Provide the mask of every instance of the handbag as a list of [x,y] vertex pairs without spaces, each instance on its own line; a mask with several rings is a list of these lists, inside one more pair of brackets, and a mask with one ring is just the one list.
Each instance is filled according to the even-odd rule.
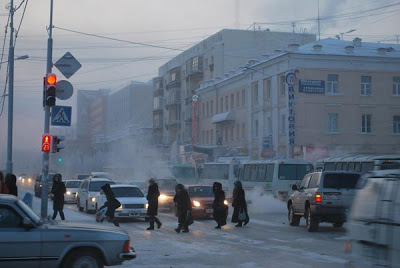
[[241,208],[238,215],[238,220],[243,221],[245,221],[247,218],[246,213],[244,208]]
[[187,212],[186,218],[186,222],[187,226],[188,226],[194,223],[193,217],[191,212],[189,209]]

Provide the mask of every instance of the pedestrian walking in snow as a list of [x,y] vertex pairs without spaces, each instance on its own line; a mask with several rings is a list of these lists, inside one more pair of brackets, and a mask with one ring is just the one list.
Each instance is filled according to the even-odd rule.
[[64,202],[64,195],[66,192],[66,188],[64,182],[62,182],[62,178],[61,174],[55,174],[53,178],[53,183],[52,187],[51,192],[54,196],[53,201],[53,208],[54,212],[52,217],[53,221],[56,218],[58,211],[62,220],[66,220],[63,212]]
[[148,207],[147,214],[149,217],[150,226],[146,229],[149,230],[154,230],[154,224],[156,221],[157,225],[157,229],[161,228],[162,222],[161,224],[160,220],[156,217],[158,213],[158,198],[160,195],[160,193],[158,189],[158,185],[155,180],[152,177],[149,181],[149,183],[148,192],[146,197],[148,201]]
[[237,227],[241,227],[249,222],[249,218],[247,210],[247,205],[245,197],[245,193],[242,187],[242,183],[240,181],[236,181],[234,184],[233,197],[232,205],[234,209],[234,211],[232,215],[232,223],[238,223],[234,226]]
[[213,217],[214,219],[217,223],[216,229],[221,229],[221,225],[222,226],[226,225],[227,211],[227,207],[224,203],[225,199],[225,193],[222,189],[222,184],[218,182],[214,182],[213,187],[214,199],[212,207],[213,207]]
[[105,195],[107,200],[103,206],[99,208],[99,211],[103,209],[103,208],[107,208],[107,210],[105,214],[109,219],[115,226],[119,226],[118,220],[114,218],[115,210],[121,206],[121,203],[116,199],[114,194],[111,189],[110,184],[107,183],[101,187]]
[[16,184],[17,179],[15,175],[10,173],[9,172],[6,176],[5,180],[7,187],[9,191],[9,194],[13,195],[18,196],[18,188]]
[[192,207],[191,202],[189,195],[187,191],[182,184],[177,184],[175,188],[176,193],[173,199],[176,205],[176,215],[178,218],[178,227],[174,230],[179,234],[182,228],[185,233],[190,232],[188,227],[193,221],[192,217],[191,212]]

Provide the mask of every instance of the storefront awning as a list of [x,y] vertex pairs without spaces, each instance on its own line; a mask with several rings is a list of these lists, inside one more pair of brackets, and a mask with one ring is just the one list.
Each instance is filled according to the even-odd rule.
[[214,123],[220,123],[228,121],[233,121],[235,120],[234,111],[228,111],[228,112],[217,114],[212,117],[211,122]]

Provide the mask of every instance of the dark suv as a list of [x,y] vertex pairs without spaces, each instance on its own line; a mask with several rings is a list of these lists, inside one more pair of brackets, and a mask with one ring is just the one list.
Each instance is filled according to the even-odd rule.
[[317,231],[320,222],[331,222],[334,227],[342,227],[346,219],[347,212],[351,206],[355,193],[355,188],[360,177],[360,173],[341,171],[317,171],[305,175],[299,187],[292,185],[293,194],[289,198],[287,204],[289,225],[298,227],[301,217],[305,216],[307,231],[312,232]]
[[[41,197],[42,183],[42,174],[36,176],[36,178],[34,188],[34,195],[37,197]],[[55,174],[56,173],[49,173],[48,176],[48,194],[52,193],[51,192],[53,182],[53,178]]]

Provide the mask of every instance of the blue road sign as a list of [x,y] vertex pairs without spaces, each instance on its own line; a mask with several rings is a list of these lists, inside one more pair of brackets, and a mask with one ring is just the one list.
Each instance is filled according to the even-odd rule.
[[71,126],[71,119],[72,107],[70,106],[53,106],[51,112],[51,125],[54,126]]

